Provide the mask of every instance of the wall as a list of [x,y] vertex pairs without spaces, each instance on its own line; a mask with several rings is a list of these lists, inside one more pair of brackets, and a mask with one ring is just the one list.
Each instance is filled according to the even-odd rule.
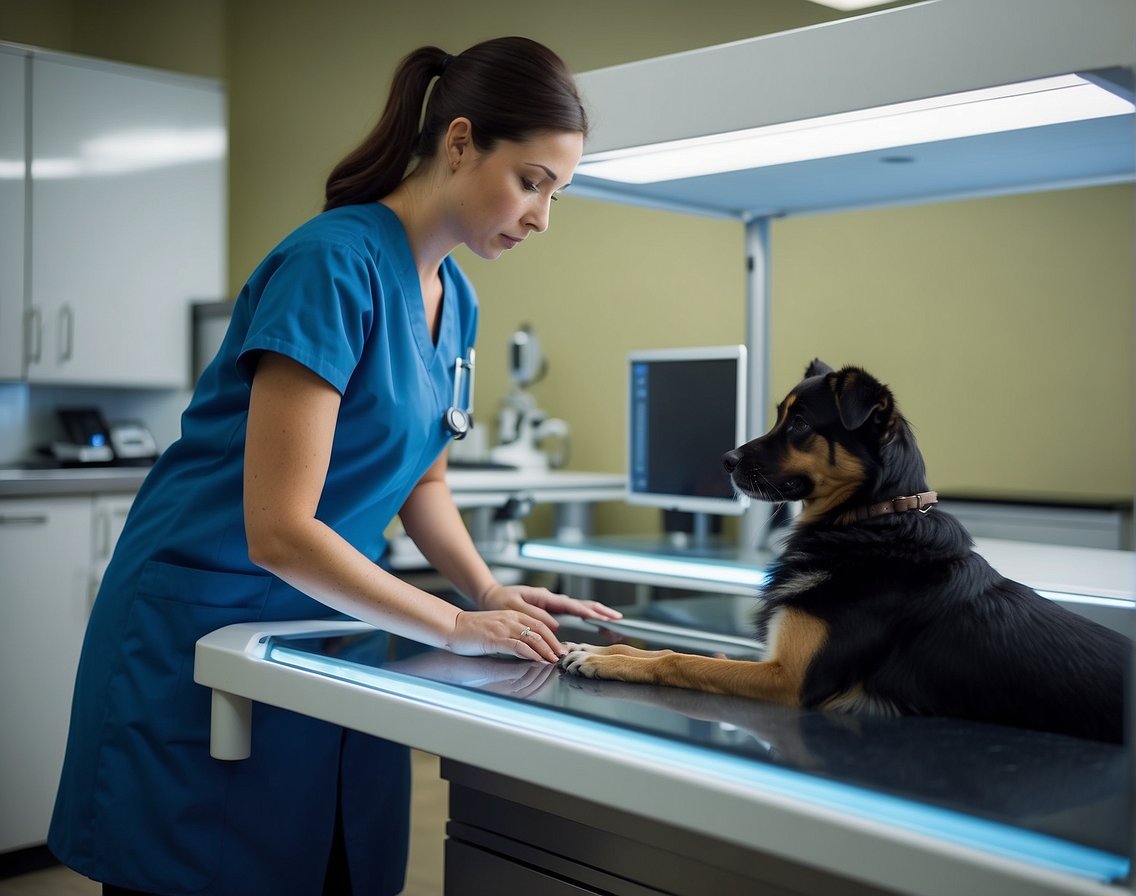
[[[776,221],[772,228],[773,399],[795,382],[807,360],[818,353],[834,364],[861,363],[892,384],[921,439],[935,488],[1127,496],[1132,493],[1132,188],[1119,186]],[[360,0],[246,0],[200,4],[191,0],[10,0],[0,11],[0,39],[42,42],[10,32],[54,34],[72,50],[227,77],[230,89],[231,147],[230,285],[235,292],[256,262],[281,236],[319,209],[326,172],[374,123],[396,60],[414,46],[433,42],[453,52],[496,33],[523,33],[552,45],[576,71],[831,20],[838,15],[805,0],[631,0],[522,5],[495,0],[448,9]],[[623,355],[633,348],[740,341],[744,330],[742,225],[570,198],[555,206],[550,232],[492,264],[458,251],[483,300],[477,410],[485,422],[506,390],[505,343],[517,324],[533,322],[550,358],[550,377],[533,390],[544,409],[573,423],[573,466],[580,469],[623,470]],[[605,529],[653,526],[654,513],[609,505],[599,515]]]
[[[813,355],[863,364],[891,384],[919,432],[935,487],[1036,493],[1132,494],[1132,294],[1132,189],[1124,186],[775,221],[772,231],[773,394],[779,399]],[[229,7],[234,158],[231,270],[234,289],[276,239],[320,207],[322,177],[375,121],[393,64],[410,47],[433,42],[452,52],[497,33],[521,32],[554,46],[576,71],[820,22],[837,16],[809,2],[675,2],[581,0],[570,8],[485,1],[473,9],[387,15],[385,6],[356,0],[247,0]],[[574,424],[571,465],[579,469],[624,470],[624,355],[634,348],[743,340],[743,236],[741,224],[617,206],[572,197],[570,192],[554,209],[550,231],[496,262],[484,262],[461,248],[456,254],[478,287],[483,307],[477,406],[484,422],[507,389],[505,341],[522,321],[535,325],[549,357],[551,375],[533,389],[543,409]],[[1083,441],[1068,438],[1066,407],[1080,407],[1089,397],[1109,411],[1095,414],[1090,464]],[[642,529],[655,525],[654,512],[606,504],[598,517],[604,529]]]

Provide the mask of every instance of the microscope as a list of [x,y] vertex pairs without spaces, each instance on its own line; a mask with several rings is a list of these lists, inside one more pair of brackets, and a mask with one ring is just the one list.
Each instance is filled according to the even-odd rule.
[[525,471],[542,471],[563,466],[567,459],[569,440],[569,426],[564,420],[549,417],[537,406],[534,398],[527,390],[547,373],[548,365],[537,336],[530,325],[524,324],[510,337],[508,360],[511,387],[502,402],[498,418],[498,445],[489,451],[491,462],[509,465]]

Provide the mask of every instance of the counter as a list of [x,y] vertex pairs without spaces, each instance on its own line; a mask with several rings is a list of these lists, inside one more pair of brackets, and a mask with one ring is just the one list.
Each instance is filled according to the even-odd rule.
[[[625,493],[625,476],[617,474],[554,470],[537,472],[500,470],[452,469],[446,474],[459,507],[500,506],[518,495],[538,503],[587,503],[606,500],[621,500]],[[0,469],[0,497],[64,494],[88,494],[102,492],[137,491],[149,471],[149,467],[112,466],[111,467],[69,468],[33,467]]]
[[453,783],[446,872],[448,894],[500,892],[503,880],[543,893],[691,894],[745,892],[958,894],[1114,894],[1127,871],[1130,817],[1126,753],[1122,748],[1033,732],[940,719],[881,720],[839,716],[681,690],[564,678],[553,667],[505,659],[458,657],[433,649],[391,661],[384,638],[360,622],[300,622],[230,626],[198,643],[195,678],[214,690],[213,755],[236,761],[248,753],[252,700],[283,707],[439,754]]
[[20,468],[0,469],[0,498],[13,497],[68,495],[83,495],[118,492],[137,492],[149,470],[149,467],[92,467],[88,468]]

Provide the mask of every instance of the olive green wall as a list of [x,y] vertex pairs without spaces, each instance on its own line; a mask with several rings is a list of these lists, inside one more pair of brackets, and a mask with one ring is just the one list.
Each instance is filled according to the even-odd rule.
[[[773,403],[795,382],[810,357],[864,365],[890,384],[917,430],[936,489],[1128,496],[1132,491],[1133,194],[1130,186],[1107,187],[780,220],[772,225]],[[479,39],[520,32],[550,44],[578,71],[835,19],[839,15],[805,0],[580,0],[571,4],[491,0],[454,7],[352,0],[7,0],[0,7],[0,38],[228,79],[231,123],[230,283],[233,292],[274,242],[320,207],[323,180],[332,164],[364,134],[378,114],[393,66],[405,51],[428,42],[456,52]],[[506,389],[505,344],[514,327],[526,321],[535,325],[550,359],[550,376],[533,389],[542,407],[573,424],[572,468],[622,471],[624,435],[624,354],[634,348],[738,342],[744,339],[742,224],[611,205],[569,196],[555,206],[550,231],[492,264],[459,249],[458,256],[479,289],[483,307],[478,376],[478,417],[487,424]],[[653,527],[655,513],[605,504],[598,519],[606,530]]]

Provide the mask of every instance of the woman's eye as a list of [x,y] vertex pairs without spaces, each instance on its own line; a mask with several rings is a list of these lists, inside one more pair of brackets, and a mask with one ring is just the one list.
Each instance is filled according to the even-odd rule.
[[522,177],[521,180],[524,189],[528,191],[536,192],[538,188],[536,183]]

